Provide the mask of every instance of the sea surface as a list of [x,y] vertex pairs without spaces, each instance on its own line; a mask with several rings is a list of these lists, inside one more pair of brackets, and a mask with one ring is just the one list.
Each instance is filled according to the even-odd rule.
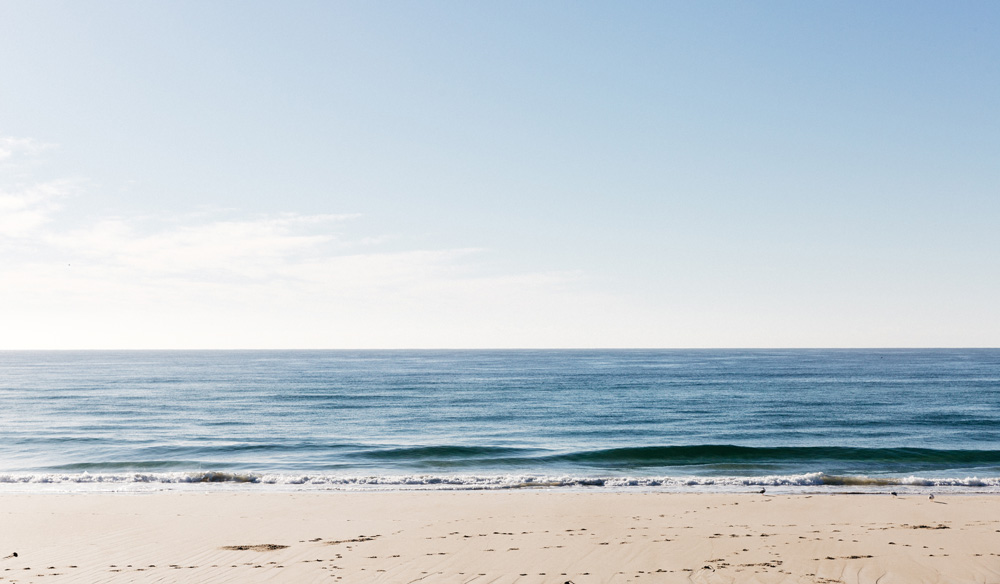
[[903,491],[1000,492],[1000,349],[948,350],[570,350],[438,351],[162,351],[0,352],[0,490],[50,491],[198,489],[309,490],[570,488],[687,491]]

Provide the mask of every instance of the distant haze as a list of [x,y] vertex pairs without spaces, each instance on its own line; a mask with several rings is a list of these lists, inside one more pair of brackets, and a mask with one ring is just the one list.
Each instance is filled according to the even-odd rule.
[[1000,347],[1000,13],[1000,3],[862,2],[152,2],[47,0],[0,5],[0,349],[187,348],[847,347]]

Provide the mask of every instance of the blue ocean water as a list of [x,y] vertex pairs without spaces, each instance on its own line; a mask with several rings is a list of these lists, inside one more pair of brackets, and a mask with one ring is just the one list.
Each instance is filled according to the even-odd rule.
[[0,487],[21,489],[88,486],[166,488],[179,485],[303,488],[507,488],[544,485],[594,488],[745,489],[756,484],[798,489],[950,488],[967,491],[1000,491],[1000,349],[941,350],[563,350],[459,351],[164,351],[0,352]]

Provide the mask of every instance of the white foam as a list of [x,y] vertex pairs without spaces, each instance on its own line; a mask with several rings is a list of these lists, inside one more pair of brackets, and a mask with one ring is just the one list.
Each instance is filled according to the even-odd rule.
[[297,490],[435,490],[510,489],[527,488],[630,489],[693,492],[711,491],[744,492],[750,488],[769,487],[791,492],[817,489],[826,491],[867,490],[877,491],[889,486],[908,489],[946,488],[984,492],[1000,492],[1000,477],[893,477],[833,476],[818,472],[790,475],[748,476],[663,476],[659,477],[546,475],[536,474],[461,475],[457,474],[357,475],[206,471],[200,472],[126,473],[0,473],[0,489],[24,491],[39,490],[80,491],[91,490],[166,490],[182,488],[229,489],[235,488]]

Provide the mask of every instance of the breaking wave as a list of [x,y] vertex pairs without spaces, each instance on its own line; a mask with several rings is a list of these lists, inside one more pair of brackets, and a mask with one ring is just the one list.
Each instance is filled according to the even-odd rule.
[[754,487],[826,487],[866,489],[892,487],[965,487],[991,491],[1000,490],[1000,477],[878,477],[829,475],[821,472],[787,475],[755,476],[665,476],[659,477],[601,476],[569,476],[522,474],[485,475],[439,475],[429,474],[350,476],[322,474],[276,474],[245,472],[206,471],[202,472],[130,473],[15,473],[0,474],[0,485],[37,485],[41,484],[62,485],[192,485],[221,483],[235,485],[271,485],[291,487],[326,487],[333,490],[379,489],[383,490],[432,489],[511,489],[549,487],[623,488],[664,489],[696,492],[703,489],[731,491]]

